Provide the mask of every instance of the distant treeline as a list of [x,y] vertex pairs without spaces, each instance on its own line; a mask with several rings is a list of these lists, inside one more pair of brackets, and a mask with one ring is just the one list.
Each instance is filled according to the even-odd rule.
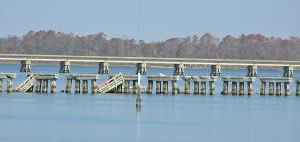
[[49,30],[51,31],[39,31],[37,32],[31,31],[22,37],[12,36],[4,38],[0,38],[0,54],[43,54],[66,55],[115,56],[156,57],[167,57],[171,58],[175,57],[190,58],[202,58],[235,59],[265,59],[294,60],[300,60],[300,38],[296,37],[290,37],[289,39],[285,39],[272,37],[266,37],[260,34],[241,35],[240,37],[226,36],[222,39],[220,39],[208,33],[201,36],[195,35],[191,37],[175,38],[171,38],[165,41],[147,43],[141,40],[137,41],[133,39],[123,38],[115,38],[107,39],[105,34],[103,33],[85,36],[80,36]]

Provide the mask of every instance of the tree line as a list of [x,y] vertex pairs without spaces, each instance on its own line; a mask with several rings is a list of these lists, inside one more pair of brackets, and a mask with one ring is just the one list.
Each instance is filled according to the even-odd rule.
[[130,39],[125,37],[123,38],[114,38],[108,39],[104,33],[100,33],[91,35],[83,36],[74,35],[73,33],[68,34],[51,30],[45,31],[31,31],[22,37],[10,36],[4,38],[0,38],[0,54],[39,54],[68,55],[91,56],[122,56],[145,57],[187,58],[200,58],[223,59],[257,59],[268,60],[272,59],[279,60],[300,60],[300,38],[294,36],[286,39],[278,37],[269,37],[259,34],[251,34],[245,35],[243,34],[239,37],[228,35],[221,39],[208,33],[201,36],[196,35],[192,36],[176,38],[171,38],[164,41],[152,42],[145,42],[141,40]]

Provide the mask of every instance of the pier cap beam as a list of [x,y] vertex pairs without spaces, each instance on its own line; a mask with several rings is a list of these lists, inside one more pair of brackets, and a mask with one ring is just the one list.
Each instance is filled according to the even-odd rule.
[[31,60],[27,59],[28,60],[22,60],[20,61],[21,65],[20,72],[30,72],[31,70]]
[[70,61],[66,60],[67,61],[61,61],[60,64],[60,69],[59,73],[70,73]]

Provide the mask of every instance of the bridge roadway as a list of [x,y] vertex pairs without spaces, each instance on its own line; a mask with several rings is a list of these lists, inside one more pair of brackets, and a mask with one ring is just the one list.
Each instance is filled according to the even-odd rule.
[[174,64],[197,65],[213,65],[217,64],[222,65],[231,65],[246,66],[250,65],[265,66],[292,66],[296,67],[300,66],[300,61],[293,61],[271,60],[252,60],[230,59],[205,59],[183,58],[161,58],[139,57],[123,57],[101,56],[78,56],[56,55],[45,55],[13,54],[0,54],[0,61],[14,61],[29,60],[33,61],[56,62],[65,61],[67,60],[71,62],[104,62],[106,61],[110,63],[121,63],[134,64],[138,63],[155,64]]

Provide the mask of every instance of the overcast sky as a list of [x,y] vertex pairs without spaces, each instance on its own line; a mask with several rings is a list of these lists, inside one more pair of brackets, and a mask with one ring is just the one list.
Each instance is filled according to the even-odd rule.
[[201,35],[207,32],[211,33],[216,36],[222,37],[228,34],[238,36],[243,33],[247,34],[252,33],[260,33],[269,36],[278,36],[283,37],[296,36],[300,36],[300,0],[0,0],[0,37],[5,37],[9,35],[22,35],[31,30],[43,30],[52,29],[58,31],[83,35],[92,34],[102,32],[106,33],[108,37],[121,37],[126,36],[130,38],[141,39],[148,41],[155,41],[164,40],[171,37],[180,37],[197,34]]

